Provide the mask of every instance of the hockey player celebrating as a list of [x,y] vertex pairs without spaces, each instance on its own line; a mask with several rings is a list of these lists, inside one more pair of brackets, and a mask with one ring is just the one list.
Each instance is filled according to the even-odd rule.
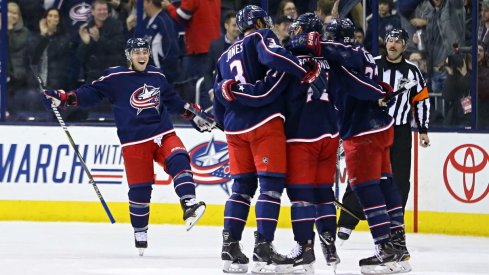
[[[252,271],[256,273],[282,272],[281,266],[286,258],[276,252],[272,244],[278,219],[286,171],[286,154],[282,112],[283,102],[276,101],[261,107],[250,107],[233,100],[234,95],[230,92],[239,88],[239,83],[254,83],[258,80],[272,78],[283,72],[293,75],[305,83],[311,83],[318,79],[320,68],[317,63],[313,63],[309,72],[301,66],[298,59],[281,46],[275,34],[269,29],[271,25],[270,20],[266,12],[258,6],[248,5],[238,12],[236,21],[239,29],[244,35],[243,39],[235,42],[221,55],[216,66],[216,74],[214,108],[217,120],[224,125],[228,145],[231,174],[234,180],[232,188],[233,192],[225,205],[223,239],[223,244],[221,257],[224,262],[224,272],[235,273],[246,273],[249,260],[242,252],[239,245],[250,208],[250,202],[260,182],[260,193],[256,206],[257,227],[253,257],[255,264]],[[278,81],[274,89],[283,90],[285,81]],[[265,100],[267,95],[259,96]]]
[[[387,84],[380,82],[381,87],[368,84],[365,89],[344,89],[332,92],[332,97],[338,111],[340,134],[344,146],[349,184],[356,193],[367,219],[376,248],[376,255],[359,261],[362,274],[377,274],[406,272],[411,269],[406,263],[409,258],[409,254],[405,246],[404,235],[391,235],[391,231],[405,228],[401,199],[396,187],[393,183],[389,151],[393,141],[393,120],[385,108],[389,98],[388,94],[392,92],[392,88]],[[290,40],[289,48],[299,50],[308,50],[327,59],[332,68],[330,78],[335,79],[341,77],[337,74],[348,74],[352,77],[365,76],[377,80],[377,70],[372,56],[359,47],[355,47],[351,45],[354,41],[354,25],[349,19],[333,19],[326,28],[330,41],[319,41],[319,34],[311,33],[306,34],[310,39],[305,40],[304,37],[295,37]]]
[[[321,79],[324,86],[314,85],[310,90],[308,85],[301,85],[299,81],[291,78],[286,89],[285,96],[286,107],[285,114],[286,119],[285,126],[287,142],[287,175],[286,184],[287,192],[292,203],[292,223],[294,238],[298,243],[287,257],[293,268],[292,273],[313,273],[313,265],[315,258],[313,247],[314,239],[313,225],[316,224],[323,251],[327,264],[335,267],[340,261],[335,248],[336,214],[334,203],[334,194],[332,189],[336,164],[336,153],[338,145],[338,129],[336,125],[336,112],[332,104],[332,95],[350,90],[361,90],[370,89],[377,94],[380,88],[374,81],[364,76],[345,73],[336,66],[331,70],[329,64],[321,57],[313,58],[322,64],[322,70]],[[273,75],[252,84],[238,84],[238,91],[228,91],[239,103],[251,106],[263,106],[278,99],[281,92],[273,88],[281,81],[282,75]],[[323,30],[323,25],[319,18],[310,12],[300,16],[291,26],[291,37],[313,31],[319,32]],[[303,51],[296,51],[297,56],[303,63],[312,58]],[[250,94],[256,95],[251,98]]]
[[[170,119],[169,113],[181,114],[192,122],[193,126],[200,131],[210,131],[213,126],[198,116],[193,115],[184,108],[185,103],[177,94],[168,83],[165,76],[156,67],[148,66],[151,50],[148,42],[141,38],[132,38],[127,41],[125,52],[129,67],[113,67],[106,69],[104,75],[90,84],[84,85],[73,91],[67,92],[60,90],[48,89],[44,91],[46,106],[53,104],[60,109],[64,109],[70,106],[77,107],[89,107],[97,104],[106,96],[113,106],[118,136],[121,143],[127,180],[129,185],[129,206],[131,223],[135,233],[135,246],[140,249],[141,257],[147,245],[147,235],[152,187],[154,180],[154,171],[153,162],[160,164],[173,179],[175,192],[179,197],[187,230],[191,229],[204,213],[205,209],[205,203],[196,201],[195,186],[191,169],[189,156],[181,140],[176,134]],[[199,109],[199,105],[193,104],[193,107]]]

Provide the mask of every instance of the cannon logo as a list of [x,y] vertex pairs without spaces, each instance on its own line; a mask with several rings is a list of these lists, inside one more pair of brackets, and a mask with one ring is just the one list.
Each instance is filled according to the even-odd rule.
[[449,193],[457,200],[464,203],[475,203],[480,201],[486,197],[489,192],[489,166],[487,165],[489,161],[489,155],[482,147],[472,144],[464,144],[453,149],[448,155],[445,161],[443,169],[443,174],[444,182]]

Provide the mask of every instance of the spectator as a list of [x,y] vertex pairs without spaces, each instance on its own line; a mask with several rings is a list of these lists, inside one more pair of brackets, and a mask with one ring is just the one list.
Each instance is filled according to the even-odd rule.
[[80,38],[78,33],[80,26],[86,23],[89,19],[91,14],[91,10],[92,0],[82,0],[84,1],[76,0],[55,0],[54,6],[60,10],[61,14],[62,21],[64,25],[66,30],[70,33],[72,40],[78,45]]
[[[392,0],[379,0],[378,3],[379,18],[378,25],[378,37],[376,38],[379,42],[379,48],[384,48],[384,43],[383,39],[391,30],[396,29],[400,29],[401,27],[400,17],[396,14],[392,14],[392,10],[394,5]],[[370,25],[367,29],[366,35],[365,48],[368,50],[372,50],[372,30]]]
[[136,0],[129,0],[122,2],[118,11],[118,20],[122,23],[124,31],[124,36],[128,39],[132,36],[133,30],[136,26],[137,20],[136,12],[137,14],[136,4]]
[[118,65],[124,65],[125,61],[124,56],[121,54],[124,49],[124,42],[123,31],[121,23],[108,15],[108,6],[106,0],[94,0],[91,10],[92,12],[92,19],[88,22],[80,27],[79,34],[82,42],[79,46],[77,52],[77,56],[79,60],[83,61],[86,72],[86,81],[91,82],[99,78],[105,68]]
[[[81,42],[78,46],[76,56],[83,66],[84,70],[84,78],[85,82],[90,83],[100,77],[106,67],[124,65],[126,60],[123,55],[124,45],[123,25],[116,19],[110,17],[108,12],[109,6],[105,0],[94,0],[91,8],[92,18],[86,23],[81,25],[79,32]],[[88,115],[88,111],[84,109],[73,109],[68,111],[74,112],[66,120],[81,120],[86,119]],[[91,111],[107,114],[111,113],[111,107],[107,100],[103,100],[105,101]]]
[[[7,17],[8,44],[7,55],[7,98],[12,99],[19,94],[21,95],[27,87],[27,50],[29,31],[23,24],[23,18],[18,4],[14,2],[8,2],[7,7],[8,12]],[[8,105],[8,107],[10,114],[14,115],[21,109],[15,101]]]
[[61,23],[60,12],[57,8],[52,7],[47,10],[39,22],[40,35],[35,37],[33,43],[34,48],[33,50],[32,63],[37,66],[37,72],[47,87],[58,87],[64,90],[70,90],[74,88],[74,84],[67,70],[69,60],[73,55],[72,43],[68,34],[64,31],[64,27]]
[[478,41],[482,42],[487,47],[488,44],[489,46],[489,31],[488,33],[489,27],[489,0],[483,0],[481,6],[481,13],[480,17],[481,19],[478,30]]
[[484,129],[489,129],[489,53],[485,47],[481,43],[478,46],[478,53],[477,57],[478,65],[478,94],[477,109],[478,113],[477,118],[477,127]]
[[445,68],[448,74],[444,84],[445,88],[443,92],[443,98],[444,96],[447,111],[444,122],[446,126],[455,127],[464,127],[470,125],[470,118],[469,116],[470,112],[464,111],[461,102],[462,99],[470,95],[471,80],[471,76],[467,69],[467,65],[465,61],[465,56],[460,51],[457,44],[455,47],[455,52],[447,57],[445,65]]
[[17,0],[14,2],[18,3],[19,6],[22,14],[26,15],[30,15],[23,18],[23,20],[24,26],[28,29],[33,32],[38,32],[39,30],[39,20],[42,16],[44,11],[43,8],[42,1],[22,0]]
[[415,65],[416,65],[421,72],[424,78],[426,77],[427,72],[427,68],[426,59],[423,53],[415,51],[415,52],[410,53],[408,57],[408,60]]
[[204,86],[205,87],[204,91],[209,91],[210,95],[210,99],[213,100],[212,90],[215,76],[214,69],[216,65],[218,59],[224,51],[228,49],[231,44],[236,40],[240,33],[236,23],[236,12],[232,11],[226,14],[224,24],[225,34],[218,39],[211,42],[209,50],[209,62],[206,70]]
[[274,32],[277,36],[281,44],[283,45],[286,43],[283,43],[289,39],[289,28],[293,20],[291,17],[287,16],[280,16],[276,21],[274,24],[274,29],[273,27]]
[[279,5],[276,18],[278,20],[280,17],[285,16],[292,18],[292,20],[293,20],[297,19],[298,15],[298,13],[297,9],[293,0],[282,0]]
[[[162,0],[162,7],[167,10],[172,18],[180,25],[185,25],[185,42],[188,58],[184,65],[184,74],[187,79],[196,79],[205,74],[205,67],[208,61],[208,52],[211,41],[219,38],[220,32],[220,22],[221,0],[182,0],[180,7],[176,7],[167,0]],[[211,104],[207,97],[208,104]]]
[[427,22],[426,35],[423,40],[425,46],[428,53],[428,68],[431,79],[432,88],[434,92],[438,92],[443,91],[443,83],[447,76],[446,71],[442,69],[449,52],[452,50],[452,45],[456,43],[463,47],[465,28],[465,12],[463,8],[463,0],[431,0],[432,10],[428,15]]
[[362,28],[360,27],[355,27],[354,32],[354,36],[357,44],[360,45],[364,46],[364,41],[365,37],[364,36],[364,32]]
[[363,26],[363,8],[359,0],[317,0],[317,6],[316,15],[322,20],[326,23],[330,22],[332,18],[341,18],[350,17],[355,25],[356,26]]
[[165,10],[164,12],[162,8],[161,0],[144,0],[143,2],[144,10],[147,16],[143,20],[142,24],[144,28],[143,34],[145,39],[150,42],[152,51],[151,50],[152,59],[150,59],[150,64],[155,66],[161,70],[165,75],[169,83],[173,84],[177,79],[180,74],[178,63],[179,53],[178,40],[175,23]]
[[318,0],[317,3],[317,8],[315,12],[318,17],[324,22],[329,22],[332,18],[331,11],[332,13],[333,5],[334,4],[332,1],[328,0]]
[[[220,34],[220,24],[221,0],[182,0],[179,8],[169,3],[169,0],[162,0],[163,9],[166,9],[172,18],[181,26],[185,26],[185,46],[187,55],[183,59],[183,74],[185,80],[190,80],[187,85],[193,86],[197,79],[205,75],[206,69],[208,62],[208,52],[211,41],[219,38]],[[200,93],[200,98],[194,100],[204,107],[208,107],[212,104],[207,93]],[[188,99],[195,99],[186,97]]]

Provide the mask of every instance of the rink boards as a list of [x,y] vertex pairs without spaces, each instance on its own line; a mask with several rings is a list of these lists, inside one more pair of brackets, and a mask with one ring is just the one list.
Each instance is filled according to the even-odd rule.
[[[30,126],[0,126],[0,216],[0,220],[61,221],[77,221],[104,222],[109,221],[100,203],[69,143],[60,127]],[[448,133],[430,133],[431,147],[419,148],[414,134],[411,192],[407,208],[406,221],[408,231],[489,236],[489,134]],[[196,182],[198,198],[206,202],[209,208],[199,224],[222,225],[224,204],[231,190],[227,149],[224,133],[218,131],[202,134],[190,128],[178,128],[177,132],[190,154]],[[71,126],[70,131],[101,192],[108,204],[117,222],[129,222],[127,195],[128,189],[124,173],[124,166],[115,127],[83,127]],[[182,213],[170,180],[161,167],[155,165],[155,184],[152,197],[150,222],[182,224]],[[279,227],[290,227],[290,203],[284,194]],[[342,161],[340,176],[340,198],[346,185],[347,175]],[[253,210],[247,226],[254,226]],[[367,224],[362,221],[360,228],[366,230]]]

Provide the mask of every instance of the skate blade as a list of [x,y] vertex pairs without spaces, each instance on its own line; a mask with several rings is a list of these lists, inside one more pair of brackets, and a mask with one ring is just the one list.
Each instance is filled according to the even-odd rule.
[[410,265],[409,261],[405,260],[407,261],[400,261],[398,264],[400,265],[401,269],[400,273],[406,273],[411,271],[412,269],[411,265]]
[[283,272],[277,272],[277,265],[269,264],[268,264],[265,262],[255,262],[255,263],[252,269],[252,273],[255,274],[279,274]]
[[295,274],[314,274],[315,272],[314,267],[312,262],[311,264],[307,264],[303,265],[294,266],[292,272],[290,273]]
[[344,245],[342,244],[344,244],[346,240],[340,239],[339,244],[340,247]]
[[231,261],[224,261],[224,265],[223,270],[224,273],[247,273],[248,271],[248,265],[246,264],[242,264],[234,263]]
[[139,252],[139,256],[143,256],[144,254],[145,248],[138,248]]
[[400,264],[396,262],[389,262],[379,265],[366,265],[361,267],[361,273],[364,274],[390,274],[401,273],[402,268]]
[[206,208],[206,206],[205,205],[201,205],[201,206],[197,208],[195,212],[195,216],[190,217],[185,220],[186,226],[186,230],[188,231],[193,228],[196,223],[197,223],[204,213]]
[[339,261],[335,262],[327,263],[327,266],[331,267],[331,269],[333,272],[333,274],[336,274],[337,264],[340,262]]

